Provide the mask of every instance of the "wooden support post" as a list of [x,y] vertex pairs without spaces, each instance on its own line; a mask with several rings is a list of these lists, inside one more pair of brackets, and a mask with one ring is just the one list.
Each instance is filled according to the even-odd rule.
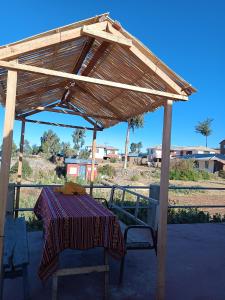
[[[22,172],[23,156],[24,144],[25,126],[25,120],[22,121],[21,129],[20,146],[19,155],[18,164],[17,181],[17,185],[20,185],[22,180]],[[15,216],[17,219],[18,215],[19,204],[20,192],[20,187],[18,186],[16,191],[16,195],[15,212]]]
[[167,221],[168,199],[169,173],[170,155],[171,126],[172,118],[172,101],[168,99],[164,106],[164,122],[163,129],[162,152],[161,168],[160,189],[160,193],[159,200],[160,198],[159,209],[159,219],[158,234],[157,257],[158,258],[157,265],[157,300],[165,300],[165,290],[166,268],[166,253],[167,231]]
[[96,140],[97,132],[95,129],[93,132],[92,149],[92,158],[91,171],[90,190],[90,194],[92,197],[93,193],[93,185],[94,181],[95,169],[95,164],[96,148]]
[[8,195],[9,173],[10,169],[11,155],[13,135],[13,129],[15,114],[16,91],[17,83],[17,71],[8,71],[6,100],[4,125],[3,136],[2,155],[0,177],[0,196],[1,194],[0,201],[0,270],[2,270],[3,243],[5,216],[7,200]]

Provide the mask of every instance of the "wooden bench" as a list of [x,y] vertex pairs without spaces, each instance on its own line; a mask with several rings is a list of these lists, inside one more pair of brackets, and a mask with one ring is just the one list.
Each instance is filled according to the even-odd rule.
[[29,263],[28,245],[27,238],[26,224],[24,218],[17,218],[15,219],[11,216],[7,216],[5,224],[4,250],[3,259],[3,267],[1,279],[1,292],[0,299],[2,300],[3,296],[3,289],[4,279],[9,278],[15,278],[19,276],[23,277],[24,300],[29,299],[29,287],[28,282],[27,267]]

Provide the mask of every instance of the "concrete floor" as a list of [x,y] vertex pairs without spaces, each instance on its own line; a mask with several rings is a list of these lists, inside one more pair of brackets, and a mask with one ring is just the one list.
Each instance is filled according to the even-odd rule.
[[[225,300],[225,224],[189,224],[187,225],[168,225],[168,232],[167,284],[166,295],[166,299],[171,300]],[[117,284],[119,271],[119,262],[110,258],[110,300],[145,300],[154,299],[156,279],[156,258],[153,251],[146,251],[130,251],[127,257],[125,268],[124,284],[119,288]],[[59,281],[58,300],[72,300],[103,299],[103,274],[96,274],[78,275],[61,278]],[[32,300],[44,300],[51,299],[51,279],[43,285],[37,277],[37,271],[41,254],[43,241],[41,232],[34,232],[29,234],[30,259],[29,274],[31,297]],[[63,253],[60,259],[61,266],[65,267],[69,266],[88,265],[102,263],[103,256],[103,252],[101,248],[85,251],[68,250]],[[4,300],[23,300],[22,283],[21,278],[5,280],[4,289]],[[132,235],[132,238],[141,237],[137,233]]]

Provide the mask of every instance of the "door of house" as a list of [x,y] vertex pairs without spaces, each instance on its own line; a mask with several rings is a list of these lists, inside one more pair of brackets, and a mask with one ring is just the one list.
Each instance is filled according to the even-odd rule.
[[86,176],[86,166],[85,165],[81,165],[79,171],[79,177],[85,180]]

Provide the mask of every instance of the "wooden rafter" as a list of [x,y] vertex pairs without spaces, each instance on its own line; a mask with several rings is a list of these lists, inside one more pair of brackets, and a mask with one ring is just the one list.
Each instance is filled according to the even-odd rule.
[[[85,59],[93,44],[95,39],[93,38],[89,38],[86,42],[83,48],[82,49],[81,53],[72,70],[72,74],[77,74],[79,71]],[[61,102],[68,101],[70,96],[69,89],[68,89],[66,90],[65,90],[61,99]]]
[[27,119],[21,117],[17,117],[15,118],[16,120],[25,121],[27,123],[32,123],[46,125],[61,127],[77,129],[94,130],[100,131],[104,130],[101,128],[93,128],[81,126],[77,126],[64,124],[60,123],[52,122],[41,121],[37,120],[33,120]]
[[112,43],[115,43],[123,46],[130,47],[132,46],[132,40],[128,39],[124,37],[120,37],[117,35],[103,31],[97,30],[92,29],[88,24],[87,26],[83,26],[81,33],[84,35],[90,36],[95,38],[99,38],[104,41]]
[[[80,27],[73,29],[67,29],[69,30],[55,32],[48,35],[42,36],[27,40],[18,43],[13,45],[9,45],[3,48],[0,48],[0,59],[5,60],[10,60],[24,54],[50,46],[60,43],[70,41],[81,37],[82,35],[81,31],[82,27],[81,25]],[[106,21],[102,22],[98,22],[94,24],[91,25],[93,29],[104,30],[106,29],[107,23]]]
[[70,79],[75,81],[89,83],[89,84],[93,84],[100,85],[108,87],[122,89],[135,92],[148,94],[153,95],[160,96],[166,99],[181,100],[188,100],[188,97],[180,94],[175,94],[162,91],[155,90],[147,88],[136,86],[105,80],[78,75],[71,74],[69,73],[42,68],[28,65],[11,62],[0,61],[0,66],[12,70],[24,71],[34,73],[40,74],[57,77]]

